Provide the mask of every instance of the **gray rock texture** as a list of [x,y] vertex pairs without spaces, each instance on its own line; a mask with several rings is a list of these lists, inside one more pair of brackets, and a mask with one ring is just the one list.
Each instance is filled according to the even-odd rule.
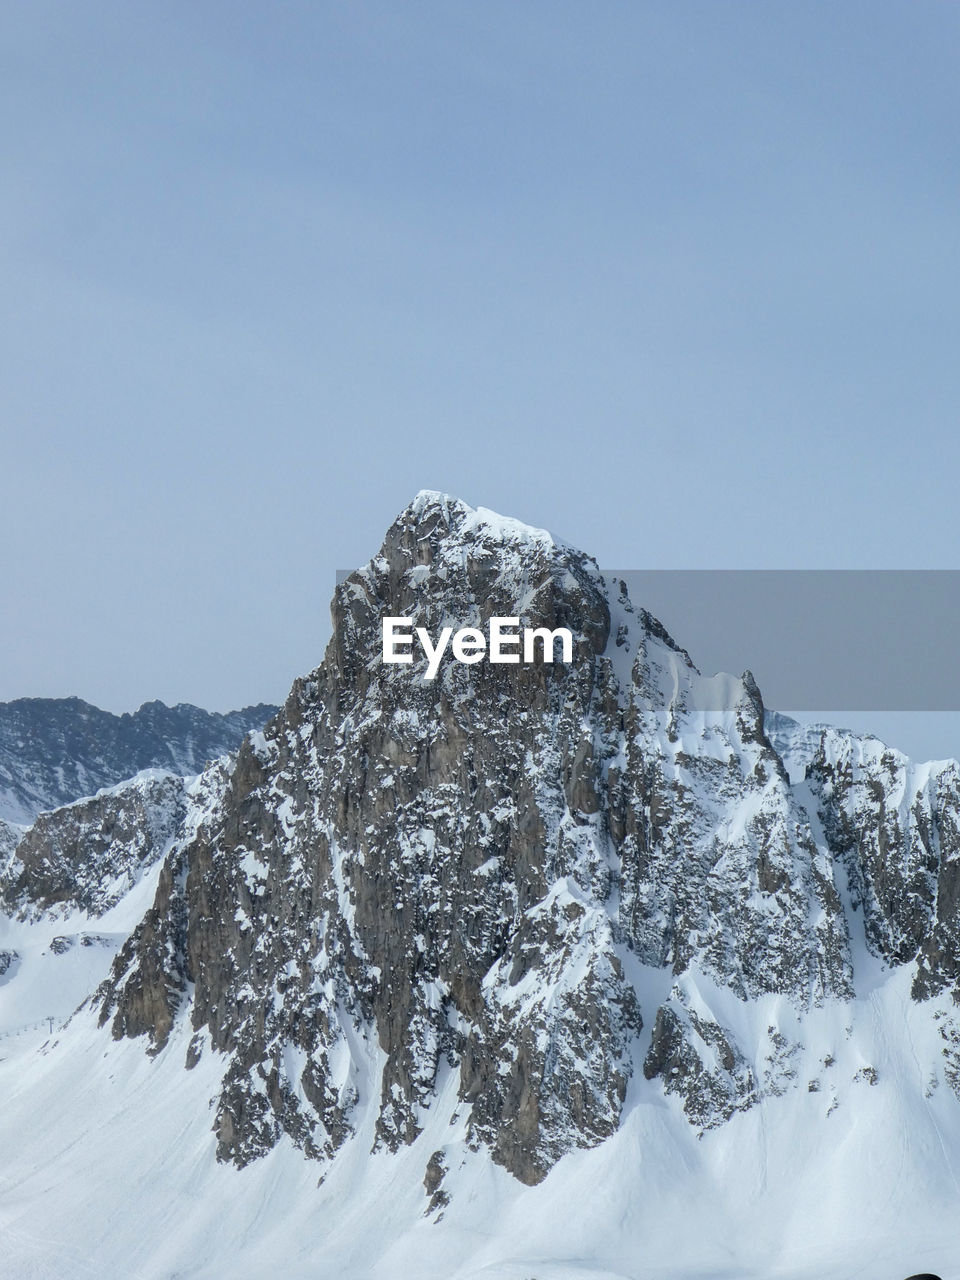
[[916,962],[915,994],[919,999],[949,989],[957,992],[960,978],[960,765],[953,760],[918,765],[874,738],[855,736],[825,727],[807,761],[805,781],[831,853],[848,875],[852,908],[861,914],[868,948],[891,965]]

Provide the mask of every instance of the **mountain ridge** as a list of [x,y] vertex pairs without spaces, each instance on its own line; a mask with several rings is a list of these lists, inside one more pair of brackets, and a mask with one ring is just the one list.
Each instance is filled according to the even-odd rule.
[[137,711],[114,715],[76,697],[62,698],[22,698],[0,704],[0,819],[23,826],[31,823],[39,812],[58,807],[124,781],[146,768],[162,768],[185,776],[200,772],[209,761],[235,749],[246,732],[261,727],[278,708],[265,703],[222,714],[183,703],[170,707],[157,700],[144,703]]

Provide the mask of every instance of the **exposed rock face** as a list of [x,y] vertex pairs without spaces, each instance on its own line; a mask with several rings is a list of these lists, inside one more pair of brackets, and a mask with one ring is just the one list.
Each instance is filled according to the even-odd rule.
[[[330,1157],[356,1126],[364,1070],[377,1070],[377,1141],[390,1147],[413,1140],[446,1075],[455,1074],[457,1099],[451,1119],[520,1179],[534,1183],[566,1150],[603,1141],[619,1124],[644,1016],[655,1024],[643,1073],[678,1095],[692,1123],[706,1129],[756,1101],[765,1087],[750,1063],[765,1052],[789,1059],[789,1045],[772,1026],[763,1045],[741,1044],[697,995],[697,976],[746,1000],[776,992],[800,1010],[853,993],[847,924],[829,851],[817,845],[810,821],[765,733],[762,701],[752,677],[704,679],[658,623],[603,580],[591,559],[539,532],[436,494],[421,494],[390,528],[379,556],[336,588],[333,635],[322,666],[296,684],[277,719],[242,745],[232,774],[214,779],[191,809],[191,834],[177,843],[163,866],[155,903],[121,954],[99,999],[116,1036],[148,1036],[154,1051],[165,1045],[177,1017],[189,1017],[195,1032],[187,1065],[210,1045],[226,1057],[215,1124],[220,1157],[244,1164],[287,1133],[311,1156]],[[442,626],[482,625],[491,615],[520,617],[524,626],[569,627],[574,635],[574,663],[471,667],[446,659],[435,682],[422,680],[424,663],[390,667],[381,663],[381,618],[408,616],[435,636]],[[639,964],[671,969],[677,981],[665,1006],[642,1011],[630,972]],[[433,1204],[442,1204],[443,1152],[424,1170]],[[789,1070],[776,1070],[769,1080],[789,1088]]]
[[26,698],[0,704],[0,819],[29,826],[40,811],[53,809],[112,786],[151,767],[186,776],[200,772],[208,762],[235,750],[247,732],[261,728],[277,708],[264,704],[220,715],[184,703],[171,708],[160,702],[145,703],[135,714],[112,715],[76,698],[56,699]]
[[727,1120],[735,1111],[747,1109],[759,1100],[760,1094],[752,1068],[731,1035],[708,1013],[689,1008],[682,992],[676,988],[671,1000],[658,1009],[650,1047],[644,1063],[644,1074],[649,1079],[660,1077],[667,1092],[678,1095],[689,1120],[702,1130],[713,1128]]
[[620,919],[634,950],[648,965],[671,965],[676,975],[693,966],[744,998],[774,990],[805,1004],[852,993],[848,938],[830,858],[817,849],[806,813],[795,800],[781,762],[764,735],[762,701],[752,677],[701,679],[686,659],[645,630],[634,662],[622,753],[608,780],[613,832],[621,866]]
[[109,909],[137,882],[144,870],[165,853],[175,834],[181,829],[187,808],[186,783],[180,776],[153,770],[95,796],[41,815],[16,846],[16,851],[0,874],[0,908],[9,914],[35,918],[42,913],[57,915],[75,909],[97,916]]
[[17,845],[24,834],[24,827],[0,820],[0,878],[3,875],[3,871],[11,858]]
[[829,728],[823,730],[806,766],[806,781],[831,852],[848,872],[853,909],[862,912],[867,945],[879,957],[893,965],[917,961],[914,993],[919,999],[950,987],[957,991],[960,978],[960,766],[954,761],[917,765],[872,737],[857,737]]

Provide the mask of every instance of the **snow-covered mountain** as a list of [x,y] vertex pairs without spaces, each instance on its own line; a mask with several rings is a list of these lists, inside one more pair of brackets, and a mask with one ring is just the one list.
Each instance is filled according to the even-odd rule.
[[[328,652],[268,726],[191,783],[157,772],[42,818],[2,864],[0,1022],[21,1033],[0,1041],[1,1244],[22,1275],[172,1276],[589,1277],[847,1277],[959,1272],[960,1020],[957,1016],[960,769],[954,762],[917,766],[876,741],[766,713],[751,675],[703,677],[665,630],[585,555],[543,532],[434,493],[421,493],[390,527],[378,556],[336,588]],[[387,666],[380,661],[382,617],[407,616],[430,631],[516,615],[527,625],[572,629],[572,664],[442,665],[436,681],[423,680],[423,664]],[[60,1030],[31,1026],[66,1015],[65,997],[85,1004]]]
[[121,900],[154,862],[167,851],[172,839],[182,831],[187,809],[188,781],[175,774],[149,769],[112,788],[103,789],[94,796],[40,815],[12,849],[0,875],[0,903],[8,913],[38,920],[78,910],[97,917]]
[[144,704],[137,712],[114,715],[78,699],[24,698],[0,704],[0,822],[29,825],[38,814],[112,786],[141,771],[156,768],[187,776],[196,774],[217,757],[236,750],[246,733],[262,727],[278,708],[263,704],[224,714],[212,713],[184,703],[171,707],[157,701]]

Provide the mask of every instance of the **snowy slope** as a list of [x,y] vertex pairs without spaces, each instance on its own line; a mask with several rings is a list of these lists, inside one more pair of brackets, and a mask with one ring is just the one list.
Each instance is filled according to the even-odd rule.
[[[956,1162],[960,1134],[956,1101],[940,1087],[925,1098],[915,1054],[931,1048],[929,1019],[894,979],[862,1001],[814,1015],[804,1026],[809,1042],[802,1073],[823,1078],[822,1059],[832,1051],[837,1104],[831,1115],[823,1092],[770,1100],[701,1140],[649,1082],[638,1083],[617,1134],[595,1149],[571,1153],[536,1187],[526,1188],[481,1155],[464,1151],[450,1184],[451,1202],[441,1219],[425,1216],[420,1174],[428,1153],[460,1136],[449,1129],[443,1107],[411,1148],[372,1155],[372,1115],[318,1187],[315,1167],[287,1142],[244,1171],[216,1163],[210,1145],[208,1099],[219,1084],[215,1058],[183,1071],[188,1031],[182,1027],[157,1059],[146,1058],[132,1043],[106,1041],[88,1014],[35,1053],[28,1078],[22,1058],[0,1063],[0,1085],[8,1102],[0,1119],[5,1155],[0,1197],[0,1239],[13,1276],[173,1277],[390,1277],[591,1280],[625,1277],[833,1279],[906,1275],[923,1266],[949,1279],[959,1273]],[[881,1077],[876,1087],[855,1078],[865,1062],[876,1064]]]

